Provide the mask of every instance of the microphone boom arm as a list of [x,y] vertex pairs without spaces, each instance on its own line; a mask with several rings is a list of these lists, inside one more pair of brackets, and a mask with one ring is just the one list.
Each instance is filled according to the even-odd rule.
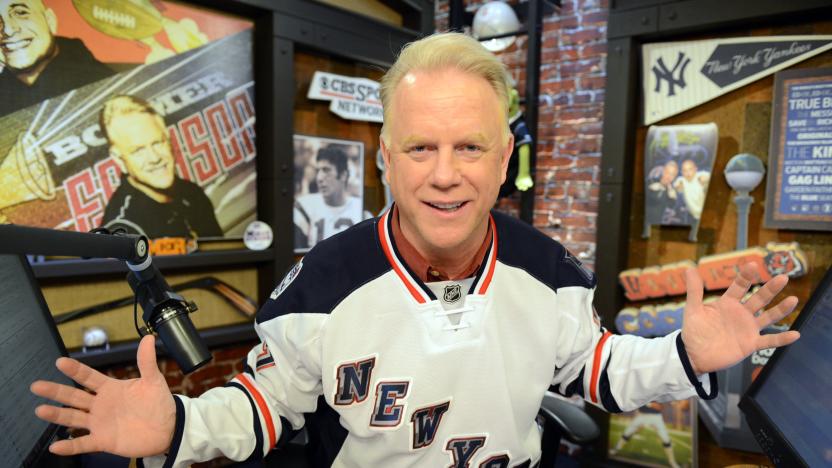
[[92,258],[113,258],[126,261],[129,271],[127,280],[143,310],[143,319],[149,329],[159,334],[160,338],[185,375],[210,361],[211,355],[188,315],[196,310],[196,305],[173,291],[153,263],[148,253],[148,242],[147,237],[127,234],[84,233],[11,225],[0,225],[0,254],[27,254],[72,256]]

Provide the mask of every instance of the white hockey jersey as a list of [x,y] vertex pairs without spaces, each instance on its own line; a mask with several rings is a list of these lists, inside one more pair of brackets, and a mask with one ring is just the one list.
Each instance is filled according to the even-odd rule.
[[348,196],[344,205],[338,206],[331,206],[326,204],[321,194],[316,193],[299,197],[296,202],[293,215],[295,224],[299,226],[307,236],[307,242],[311,246],[362,221],[364,213],[361,198]]
[[[237,460],[258,459],[305,424],[309,432],[313,466],[358,467],[509,467],[534,465],[540,457],[540,435],[535,419],[545,391],[550,388],[564,395],[578,394],[608,411],[630,411],[650,401],[716,396],[714,375],[703,385],[694,374],[678,333],[655,339],[612,335],[601,327],[592,306],[596,278],[558,243],[518,220],[496,212],[492,214],[493,241],[475,278],[445,287],[440,299],[402,262],[391,235],[389,210],[383,217],[364,222],[317,245],[290,271],[258,314],[256,329],[263,342],[248,355],[246,370],[224,387],[210,390],[199,398],[176,397],[177,427],[169,455],[144,460],[145,464],[180,466],[222,455]],[[442,302],[456,302],[455,308],[442,307]]]

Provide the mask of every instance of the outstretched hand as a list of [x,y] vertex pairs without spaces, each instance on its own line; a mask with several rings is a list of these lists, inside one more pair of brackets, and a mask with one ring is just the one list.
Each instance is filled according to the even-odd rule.
[[34,412],[41,419],[64,426],[86,429],[90,434],[76,438],[55,442],[50,447],[50,451],[59,455],[71,455],[100,451],[128,457],[141,457],[162,454],[169,448],[173,435],[175,423],[175,403],[165,380],[157,366],[154,339],[152,335],[143,338],[139,346],[137,359],[141,378],[126,380],[113,379],[73,359],[60,357],[55,364],[61,372],[94,393],[90,393],[77,388],[46,381],[36,381],[31,386],[31,391],[37,395],[64,404],[64,408],[48,405],[39,405]]
[[742,265],[739,273],[730,287],[717,301],[703,305],[703,282],[697,270],[691,267],[686,273],[687,299],[685,307],[682,328],[682,340],[691,363],[697,375],[727,368],[741,361],[757,350],[788,345],[797,340],[800,335],[796,330],[761,336],[760,331],[769,325],[779,321],[793,311],[798,302],[796,296],[789,296],[768,310],[763,310],[788,283],[787,275],[779,275],[771,279],[745,302],[740,302],[758,276],[752,264]]

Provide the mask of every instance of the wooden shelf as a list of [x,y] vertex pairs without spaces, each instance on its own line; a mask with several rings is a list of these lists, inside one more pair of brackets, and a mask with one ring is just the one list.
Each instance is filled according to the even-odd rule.
[[[153,257],[153,262],[160,270],[165,271],[198,267],[209,267],[258,264],[273,261],[275,253],[272,248],[260,251],[241,250],[198,252],[186,255]],[[100,275],[119,273],[127,274],[127,268],[124,262],[112,259],[68,259],[66,260],[54,260],[32,265],[35,276],[39,279]]]
[[[113,345],[107,350],[84,352],[79,351],[71,352],[70,356],[94,368],[100,368],[119,365],[134,365],[136,361],[136,355],[138,347],[138,341],[123,343]],[[213,349],[235,344],[256,341],[258,338],[252,323],[234,325],[200,331],[199,333],[207,347]],[[170,357],[163,343],[157,338],[156,345],[157,357]]]

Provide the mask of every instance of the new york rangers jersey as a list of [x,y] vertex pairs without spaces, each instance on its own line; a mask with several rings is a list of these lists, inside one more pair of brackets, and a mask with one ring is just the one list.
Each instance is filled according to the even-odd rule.
[[169,454],[144,460],[145,465],[181,466],[223,455],[234,460],[259,459],[304,425],[309,430],[313,466],[358,467],[509,467],[534,465],[541,455],[540,434],[535,418],[546,389],[565,395],[577,394],[608,411],[630,411],[648,402],[687,398],[697,394],[711,398],[716,391],[714,376],[701,383],[692,370],[678,332],[658,339],[611,335],[600,325],[592,306],[596,278],[556,242],[526,224],[495,211],[490,218],[494,235],[482,266],[472,279],[425,285],[400,258],[392,235],[390,210],[384,216],[363,222],[318,244],[287,274],[258,314],[255,327],[262,341],[248,356],[246,370],[226,386],[210,390],[198,398],[176,396],[177,424]]

